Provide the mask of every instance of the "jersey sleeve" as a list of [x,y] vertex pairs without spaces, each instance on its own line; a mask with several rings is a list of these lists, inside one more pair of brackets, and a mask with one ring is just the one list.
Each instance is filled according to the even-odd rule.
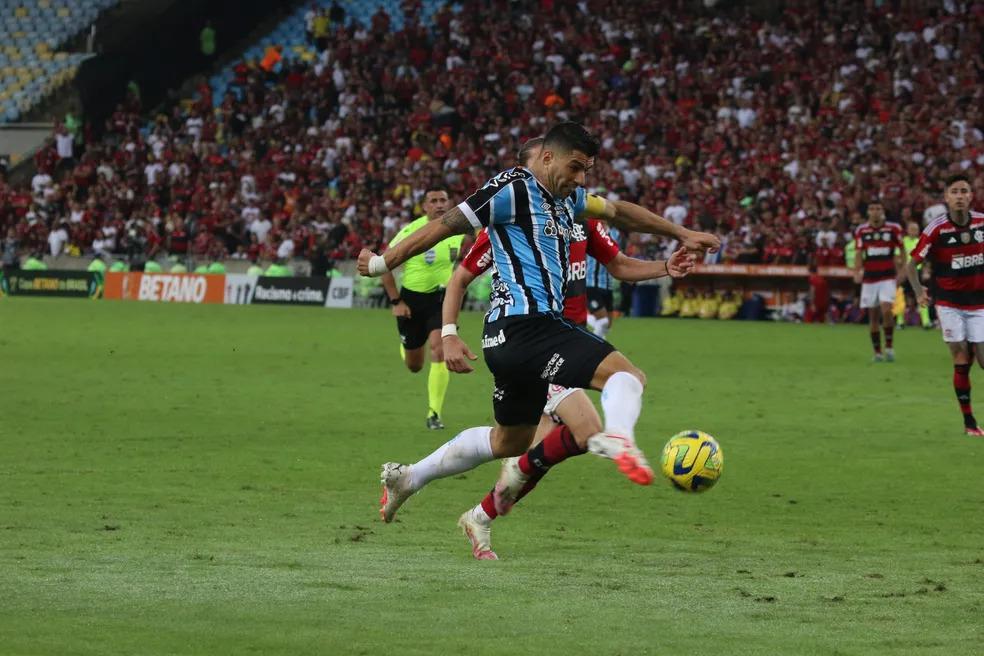
[[475,276],[479,276],[490,268],[492,263],[491,243],[486,230],[482,230],[461,263],[463,267]]
[[502,173],[491,180],[483,187],[474,193],[457,206],[467,218],[473,227],[477,229],[491,225],[503,225],[515,222],[515,209],[516,185],[526,185],[525,181],[529,174],[522,170],[514,169]]
[[582,187],[577,187],[573,193],[573,213],[575,218],[581,217],[585,215],[590,215],[595,216],[604,215],[605,209],[606,201],[600,197],[589,193]]
[[594,258],[603,265],[607,265],[610,262],[619,254],[620,250],[618,246],[611,238],[602,222],[596,219],[589,219],[588,226],[588,231],[587,254]]
[[392,248],[407,237],[412,231],[409,225],[399,231],[391,240],[387,246],[388,249]]
[[931,225],[926,227],[920,235],[918,242],[910,254],[911,259],[920,264],[925,261],[932,251],[932,247],[935,236],[935,227]]
[[585,203],[585,213],[596,216],[604,215],[606,207],[607,201],[599,196],[592,194],[586,194]]

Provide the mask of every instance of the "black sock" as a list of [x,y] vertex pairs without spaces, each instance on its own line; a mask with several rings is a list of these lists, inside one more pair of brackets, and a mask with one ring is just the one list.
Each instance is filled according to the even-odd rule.
[[876,329],[870,333],[872,345],[875,353],[880,355],[881,351],[881,331]]

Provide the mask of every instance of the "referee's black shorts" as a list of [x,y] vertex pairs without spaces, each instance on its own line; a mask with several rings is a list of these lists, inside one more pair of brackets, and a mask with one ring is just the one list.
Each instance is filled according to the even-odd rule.
[[502,426],[538,424],[546,401],[548,385],[553,384],[574,388],[588,388],[598,366],[615,348],[605,341],[559,315],[553,314],[503,318],[485,325],[482,343],[485,360],[495,379],[493,404],[496,421]]
[[415,292],[405,288],[400,291],[401,298],[409,307],[411,314],[410,318],[397,317],[397,326],[401,341],[406,350],[414,350],[426,345],[430,332],[441,329],[442,305],[445,291],[441,290],[425,293]]

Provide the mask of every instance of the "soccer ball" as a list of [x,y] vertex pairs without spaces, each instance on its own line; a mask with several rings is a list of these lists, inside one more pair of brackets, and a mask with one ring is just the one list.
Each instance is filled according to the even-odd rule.
[[661,468],[663,473],[673,486],[682,491],[691,492],[702,492],[713,486],[721,476],[723,469],[723,453],[716,440],[708,434],[698,430],[687,430],[679,433],[670,438],[662,450],[661,459]]

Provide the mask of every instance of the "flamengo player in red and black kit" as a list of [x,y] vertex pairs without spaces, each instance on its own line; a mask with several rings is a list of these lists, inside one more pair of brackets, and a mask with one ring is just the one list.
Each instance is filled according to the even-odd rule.
[[[530,450],[522,456],[506,459],[502,467],[517,467],[530,478],[513,503],[529,493],[552,466],[570,457],[586,453],[587,438],[601,430],[602,422],[597,410],[583,390],[550,384],[543,414]],[[670,261],[645,261],[625,256],[611,238],[604,223],[596,219],[588,219],[586,225],[575,224],[572,232],[564,301],[564,317],[582,327],[586,324],[588,313],[586,255],[593,257],[618,279],[633,282],[670,275],[679,278],[687,274],[695,261],[683,248],[672,255]],[[467,286],[492,266],[491,247],[487,231],[483,230],[446,287],[442,322],[456,325]],[[476,507],[465,512],[458,522],[471,544],[473,555],[480,560],[498,559],[491,547],[490,524],[498,515],[492,490]],[[468,361],[478,359],[457,336],[444,337],[445,363],[451,372],[467,373],[473,370]],[[542,138],[534,138],[525,143],[519,157],[520,164],[525,165],[539,150]]]
[[917,267],[926,260],[930,261],[934,280],[934,299],[943,337],[951,353],[954,367],[953,385],[964,419],[966,435],[984,436],[974,417],[971,406],[970,368],[974,357],[984,367],[984,316],[984,214],[969,210],[972,197],[969,176],[958,174],[947,178],[944,194],[948,212],[925,227],[906,267],[906,273],[918,301],[923,306],[928,305],[928,294],[919,279]]
[[[857,255],[855,261],[855,282],[862,284],[860,307],[868,310],[871,341],[874,351],[873,362],[880,362],[884,360],[891,362],[895,359],[893,344],[894,322],[892,307],[896,297],[897,281],[902,274],[905,263],[905,254],[902,240],[903,230],[899,224],[885,221],[884,207],[878,199],[869,203],[867,210],[868,221],[857,228],[855,232]],[[881,329],[885,337],[885,352],[883,357],[881,343]]]

